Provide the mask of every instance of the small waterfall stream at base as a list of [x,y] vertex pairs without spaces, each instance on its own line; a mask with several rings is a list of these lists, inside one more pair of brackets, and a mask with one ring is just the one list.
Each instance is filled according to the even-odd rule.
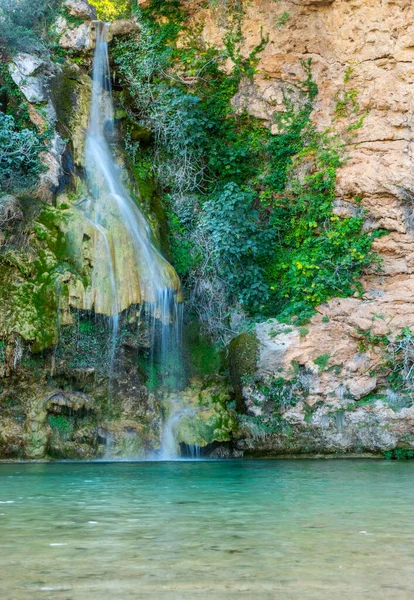
[[[95,244],[103,242],[109,282],[108,292],[111,296],[109,316],[112,320],[111,372],[113,368],[120,326],[120,313],[122,309],[119,296],[119,284],[130,285],[134,279],[139,281],[141,314],[151,332],[151,362],[161,370],[161,384],[168,380],[168,388],[178,390],[182,379],[181,350],[183,307],[177,296],[179,291],[179,283],[174,271],[153,243],[151,229],[144,216],[128,192],[122,177],[122,171],[117,163],[112,149],[115,128],[107,38],[107,24],[96,20],[96,44],[93,67],[93,81],[89,128],[86,138],[85,163],[91,198],[86,204],[87,213],[86,217],[96,231]],[[173,422],[178,422],[180,416],[172,406],[167,417],[162,440],[161,457],[165,459],[176,458],[180,453],[175,443]],[[130,281],[120,281],[118,277],[119,244],[125,245],[133,255],[134,273],[130,273]],[[111,231],[111,220],[122,226],[122,234],[115,238],[115,232]]]

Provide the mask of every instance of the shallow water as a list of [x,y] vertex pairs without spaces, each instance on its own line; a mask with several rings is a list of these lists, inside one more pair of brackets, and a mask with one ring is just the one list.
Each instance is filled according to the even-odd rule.
[[4,600],[63,599],[124,600],[146,598],[198,599],[274,598],[287,599],[414,599],[414,462],[349,461],[230,461],[223,462],[93,463],[63,464],[0,464],[0,597]]

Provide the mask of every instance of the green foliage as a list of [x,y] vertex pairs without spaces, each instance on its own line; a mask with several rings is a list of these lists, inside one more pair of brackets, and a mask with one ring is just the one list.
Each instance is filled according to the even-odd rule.
[[[247,58],[241,53],[243,8],[239,2],[227,6],[227,30],[222,49],[206,45],[201,37],[201,28],[187,29],[185,12],[179,2],[153,0],[147,9],[136,9],[142,27],[139,43],[132,38],[115,43],[114,56],[123,84],[122,101],[131,121],[152,129],[154,144],[148,147],[133,146],[137,166],[152,164],[152,172],[163,192],[170,226],[170,242],[175,264],[191,299],[191,307],[214,336],[225,323],[232,306],[240,305],[252,315],[269,315],[288,321],[294,317],[299,325],[313,314],[313,307],[335,296],[349,296],[359,290],[358,279],[364,268],[374,260],[369,248],[377,233],[362,233],[363,215],[341,218],[333,214],[336,171],[344,163],[344,147],[332,131],[318,132],[310,119],[318,89],[312,77],[310,62],[303,62],[304,80],[285,90],[285,111],[277,117],[278,134],[274,135],[259,121],[240,111],[234,112],[231,102],[243,79],[251,78],[267,40],[263,39]],[[221,68],[227,59],[233,60],[233,70],[229,75]],[[343,99],[345,107],[356,98],[349,92]],[[350,111],[356,115],[357,107],[352,105]]]
[[199,227],[209,240],[211,262],[218,270],[218,274],[227,284],[238,301],[245,305],[260,308],[268,293],[268,288],[264,280],[265,270],[262,265],[269,256],[269,250],[272,246],[273,231],[261,227],[258,211],[254,209],[254,194],[248,189],[243,189],[233,182],[225,183],[221,192],[212,195],[211,199],[204,203]]
[[131,0],[89,0],[89,3],[95,6],[97,10],[98,19],[105,21],[112,21],[116,19],[128,17],[131,9]]
[[413,459],[414,457],[414,450],[412,449],[401,448],[397,448],[393,450],[386,451],[383,453],[386,460],[406,460]]
[[282,434],[290,436],[292,432],[291,427],[284,417],[284,413],[291,407],[295,406],[299,401],[304,401],[309,394],[309,389],[311,378],[311,374],[305,369],[293,361],[292,366],[292,378],[288,380],[281,377],[274,377],[265,382],[257,381],[254,376],[250,378],[251,382],[245,381],[245,384],[254,385],[257,391],[252,397],[256,405],[260,410],[260,415],[247,414],[240,417],[240,422],[248,427],[251,433],[255,436],[263,436],[276,433]]
[[338,91],[335,96],[336,103],[335,110],[335,120],[341,119],[346,120],[347,126],[345,132],[344,131],[345,136],[352,136],[355,131],[361,128],[369,111],[363,111],[359,103],[359,90],[355,88],[351,88],[348,84],[351,80],[355,69],[351,66],[348,66],[344,75],[344,87]]
[[386,335],[376,335],[371,332],[373,331],[367,330],[368,331],[358,329],[357,332],[359,334],[363,337],[358,344],[358,351],[362,353],[366,352],[377,346],[385,345],[386,347],[390,341]]
[[56,12],[61,3],[61,0],[0,0],[0,48],[3,53],[9,54],[18,51],[30,52],[44,50],[46,47],[44,40],[46,36],[49,23]]
[[60,340],[56,350],[56,360],[66,362],[69,368],[92,368],[102,374],[107,374],[110,369],[113,350],[110,329],[111,325],[108,319],[96,317],[95,319],[87,313],[80,312],[73,316],[77,317],[77,322],[71,327],[62,327],[60,333]]
[[17,128],[20,129],[33,127],[30,117],[27,103],[23,95],[12,79],[7,64],[0,62],[0,108],[2,112],[13,116]]
[[45,148],[43,141],[44,136],[40,136],[32,130],[27,128],[19,129],[16,125],[14,117],[10,115],[7,115],[0,111],[0,189],[6,190],[20,188],[27,188],[35,182],[37,175],[41,172],[42,168],[39,158],[39,152]]
[[55,436],[62,441],[67,441],[70,439],[74,429],[75,424],[74,419],[66,415],[62,414],[54,414],[48,416],[48,422],[51,428],[54,435]]
[[16,194],[23,192],[28,192],[36,181],[37,177],[44,169],[39,157],[40,152],[45,150],[47,141],[50,135],[48,130],[40,131],[34,126],[30,119],[27,102],[11,78],[6,63],[0,63],[0,192],[11,191]]
[[193,251],[193,245],[191,240],[188,236],[188,230],[184,219],[180,220],[180,219],[171,207],[170,202],[166,213],[169,224],[169,244],[174,260],[174,265],[177,272],[182,279],[188,277],[196,265],[198,258]]
[[259,384],[257,387],[259,391],[264,395],[266,402],[271,404],[272,412],[280,413],[290,407],[295,405],[301,400],[308,395],[309,391],[307,378],[302,375],[297,376],[291,380],[286,380],[282,377],[278,378],[274,378],[265,384]]
[[328,131],[320,133],[309,119],[317,90],[311,78],[310,63],[303,64],[307,77],[299,91],[299,101],[292,102],[292,94],[286,100],[287,111],[279,121],[280,134],[272,143],[276,151],[270,175],[267,179],[269,186],[262,194],[262,199],[267,200],[273,208],[272,223],[277,230],[281,242],[275,251],[275,259],[268,269],[269,278],[273,279],[274,299],[279,306],[283,305],[283,297],[288,299],[281,315],[288,318],[295,313],[310,314],[311,307],[319,304],[334,296],[349,296],[358,289],[357,280],[363,270],[373,259],[370,250],[373,239],[381,233],[362,234],[363,216],[340,218],[332,213],[337,169],[343,164],[343,148],[334,134]]
[[232,339],[229,345],[229,371],[231,382],[233,387],[237,410],[241,413],[245,412],[245,404],[243,392],[244,385],[248,385],[254,381],[254,375],[257,369],[257,361],[259,350],[259,341],[255,333],[245,331]]
[[261,415],[257,416],[249,415],[239,415],[238,419],[240,427],[246,427],[253,439],[264,439],[268,436],[274,434],[290,436],[292,435],[292,429],[288,421],[278,415],[266,416]]
[[326,368],[328,364],[330,358],[330,354],[325,354],[321,355],[314,360],[314,362],[319,368],[320,366],[321,371],[324,371]]
[[289,20],[290,16],[291,15],[287,12],[284,12],[276,18],[276,26],[279,30],[280,29],[286,25]]
[[0,364],[3,363],[4,363],[6,355],[6,343],[1,340],[0,341]]
[[349,112],[355,112],[359,110],[359,105],[357,100],[360,92],[356,89],[352,89],[350,90],[345,90],[338,94],[336,97],[337,100],[335,110],[335,114],[337,118],[343,117],[347,117],[349,114]]
[[49,415],[48,420],[50,425],[53,429],[57,429],[61,431],[66,432],[71,429],[71,423],[68,417],[64,415]]
[[221,358],[217,348],[200,330],[199,323],[192,321],[186,328],[184,338],[186,342],[183,353],[184,359],[186,364],[186,368],[189,378],[202,378],[211,375],[216,375],[220,370]]

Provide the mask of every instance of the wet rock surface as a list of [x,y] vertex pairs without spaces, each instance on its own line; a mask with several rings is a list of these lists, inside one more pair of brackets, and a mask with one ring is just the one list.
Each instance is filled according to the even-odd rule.
[[[274,114],[284,111],[284,92],[304,77],[300,60],[312,58],[312,71],[320,91],[312,118],[321,131],[333,123],[338,95],[345,89],[358,91],[358,103],[366,118],[350,143],[346,137],[346,124],[336,118],[335,124],[348,147],[349,159],[339,171],[334,212],[341,217],[365,213],[365,230],[384,229],[386,234],[374,241],[374,249],[381,258],[381,269],[364,273],[360,297],[333,299],[321,306],[306,327],[288,326],[273,320],[257,324],[254,331],[232,341],[230,349],[231,387],[195,384],[183,392],[183,399],[193,410],[178,424],[179,443],[211,448],[211,456],[221,457],[249,455],[378,453],[399,447],[414,447],[414,407],[403,405],[377,367],[384,361],[382,345],[365,342],[382,336],[394,340],[405,327],[414,328],[413,138],[413,4],[407,0],[379,3],[375,0],[344,2],[329,0],[257,0],[247,3],[242,23],[243,41],[242,53],[246,58],[265,34],[270,40],[261,53],[254,78],[243,80],[232,102],[235,109],[260,119],[277,134]],[[28,103],[30,118],[37,127],[52,126],[55,132],[43,157],[46,168],[35,196],[51,208],[30,239],[33,251],[24,261],[12,256],[19,269],[7,271],[0,310],[0,334],[7,342],[0,350],[0,456],[7,458],[84,458],[112,456],[142,456],[158,449],[162,432],[162,406],[145,387],[135,364],[124,365],[116,379],[113,405],[108,414],[108,380],[98,370],[49,364],[49,353],[43,367],[21,366],[21,344],[30,345],[34,353],[50,349],[58,340],[57,310],[61,326],[73,324],[72,308],[111,314],[103,242],[82,211],[88,200],[80,175],[85,165],[85,131],[88,126],[91,93],[90,60],[94,46],[96,9],[83,0],[66,0],[67,12],[56,20],[55,28],[61,47],[77,59],[65,65],[54,65],[32,54],[18,53],[9,63],[9,73]],[[141,291],[131,265],[131,254],[117,243],[113,253],[123,268],[118,284],[121,309],[141,302]],[[219,10],[189,1],[196,21],[205,25],[200,35],[210,44],[222,45],[224,33]],[[279,379],[283,394],[299,394],[296,401],[279,407],[263,428],[257,428],[254,420],[265,418],[271,404],[263,390]],[[119,19],[110,26],[109,38],[139,32],[136,21]],[[65,156],[70,161],[74,194],[55,193],[63,181]],[[59,270],[63,238],[71,264]],[[112,222],[110,213],[107,220],[118,241],[125,233]],[[39,298],[47,298],[47,309],[39,310]],[[284,26],[276,26],[281,15],[288,15]],[[228,404],[236,400],[237,419]],[[0,232],[0,246],[6,245],[6,236]],[[94,284],[91,279],[92,268],[99,274]],[[43,269],[38,274],[32,266],[41,263]],[[56,289],[64,290],[56,300]]]

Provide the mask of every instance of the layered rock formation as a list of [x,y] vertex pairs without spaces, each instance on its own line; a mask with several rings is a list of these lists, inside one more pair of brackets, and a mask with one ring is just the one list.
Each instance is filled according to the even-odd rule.
[[[335,210],[339,216],[365,213],[365,230],[384,229],[387,233],[375,241],[374,248],[381,260],[379,271],[367,272],[363,279],[364,295],[349,299],[335,299],[317,308],[317,314],[302,332],[293,327],[288,333],[276,323],[258,325],[259,352],[255,374],[257,381],[266,382],[279,377],[293,380],[292,363],[308,373],[309,395],[303,403],[283,414],[293,428],[291,437],[271,435],[268,441],[241,442],[240,448],[263,448],[265,452],[333,452],[381,449],[414,445],[413,411],[383,399],[363,407],[362,399],[387,394],[396,400],[377,367],[384,361],[384,350],[379,344],[361,344],[364,339],[395,338],[403,328],[414,326],[413,201],[414,196],[413,141],[413,31],[408,24],[414,20],[414,9],[411,2],[404,0],[379,3],[374,0],[286,1],[256,0],[245,4],[242,20],[243,52],[245,57],[268,35],[268,42],[261,53],[253,81],[245,81],[234,100],[235,107],[265,121],[276,132],[273,114],[284,110],[283,93],[301,78],[301,60],[312,58],[312,70],[319,92],[312,119],[321,131],[328,127],[337,131],[347,146],[348,160],[339,172]],[[219,8],[213,9],[197,9],[195,18],[206,23],[202,34],[206,41],[220,44],[223,40],[225,15]],[[251,415],[265,399],[254,386],[244,386],[244,398]],[[349,137],[349,120],[358,117],[362,126]],[[340,103],[351,98],[352,110],[345,115]],[[326,368],[322,369],[315,364],[322,355],[327,359]],[[333,414],[342,413],[339,428]],[[236,375],[236,388],[242,384]]]
[[[213,451],[215,456],[374,453],[414,446],[414,410],[409,392],[403,397],[390,386],[384,367],[387,340],[393,341],[404,328],[414,327],[414,171],[413,167],[414,9],[411,0],[268,0],[207,2],[183,0],[207,44],[222,46],[228,19],[237,14],[243,35],[242,53],[245,58],[266,38],[253,79],[245,79],[233,100],[234,110],[247,111],[277,133],[275,114],[284,110],[283,93],[304,77],[300,61],[312,58],[312,72],[319,89],[312,118],[320,131],[330,127],[342,137],[349,158],[339,171],[334,212],[340,216],[365,213],[365,230],[383,229],[385,234],[373,243],[382,262],[365,274],[362,281],[364,293],[352,298],[332,300],[317,309],[317,313],[305,327],[284,326],[274,320],[256,325],[253,335],[245,334],[231,345],[230,369],[237,413],[245,413],[238,425],[225,407],[230,397],[221,387],[217,397],[214,385],[186,390],[180,402],[193,410],[180,423],[179,442],[207,446],[216,441],[223,444]],[[71,194],[62,193],[36,225],[35,248],[42,247],[42,270],[26,281],[22,275],[11,284],[14,293],[3,302],[2,335],[10,341],[5,349],[0,345],[3,375],[11,376],[22,357],[21,338],[38,351],[57,343],[59,326],[72,323],[71,307],[110,314],[109,275],[105,272],[104,249],[98,233],[81,212],[86,193],[80,175],[84,166],[84,139],[88,121],[91,81],[85,69],[75,64],[54,66],[29,55],[17,55],[9,71],[29,103],[42,103],[52,124],[61,123],[45,161],[49,166],[37,195],[50,204],[64,172],[65,148],[62,140],[70,130],[71,169],[76,183]],[[142,385],[132,358],[116,399],[117,421],[102,425],[102,404],[109,382],[96,373],[72,372],[64,359],[58,368],[49,363],[40,383],[21,384],[11,381],[28,410],[13,410],[16,395],[5,393],[11,404],[2,417],[1,454],[37,458],[45,455],[83,457],[105,454],[105,446],[112,444],[116,453],[135,454],[156,448],[161,434],[162,406]],[[88,64],[93,48],[94,9],[83,1],[67,0],[67,14],[59,18],[56,30],[62,47]],[[140,301],[138,286],[122,277],[117,281],[124,308]],[[110,35],[125,35],[138,28],[134,21],[118,21],[111,26]],[[40,316],[30,297],[48,297],[48,314]],[[72,263],[59,271],[63,241]],[[31,105],[33,121],[44,125],[44,112]],[[70,434],[65,433],[67,410],[74,411]],[[48,373],[56,378],[46,394]],[[151,198],[141,198],[150,215]],[[89,426],[82,421],[85,410],[89,413]],[[66,388],[82,389],[81,397]],[[87,20],[81,26],[70,18]],[[349,131],[349,124],[362,125]],[[125,272],[129,272],[127,255]]]

